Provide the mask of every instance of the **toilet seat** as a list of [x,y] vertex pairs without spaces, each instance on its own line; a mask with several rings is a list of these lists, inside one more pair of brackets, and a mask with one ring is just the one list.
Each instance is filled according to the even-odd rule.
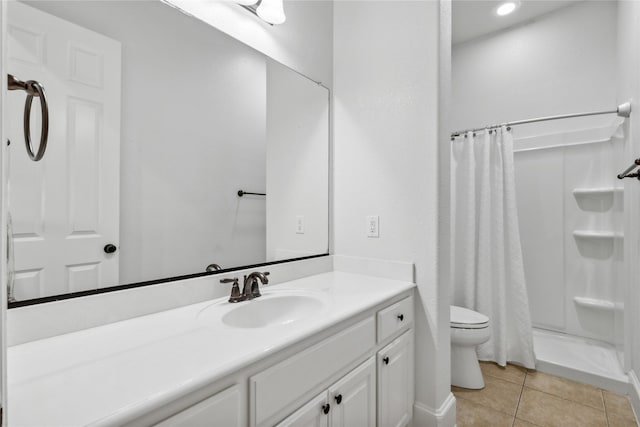
[[483,329],[488,327],[489,319],[487,316],[472,310],[462,307],[452,305],[450,308],[450,324],[451,328],[460,329]]

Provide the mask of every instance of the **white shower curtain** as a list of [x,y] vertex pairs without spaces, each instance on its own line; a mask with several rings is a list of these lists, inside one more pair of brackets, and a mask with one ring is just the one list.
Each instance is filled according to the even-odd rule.
[[525,281],[516,204],[512,134],[503,127],[492,131],[487,130],[476,135],[470,132],[465,136],[456,137],[452,143],[452,252],[453,304],[475,310],[488,316],[490,320],[491,339],[477,348],[479,360],[492,360],[503,366],[508,362],[513,362],[529,368],[535,367],[531,318]]

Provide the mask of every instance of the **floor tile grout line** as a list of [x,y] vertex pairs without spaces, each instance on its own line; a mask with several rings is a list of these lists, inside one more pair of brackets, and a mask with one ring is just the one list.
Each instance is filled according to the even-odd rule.
[[524,390],[524,384],[526,380],[526,373],[525,371],[525,376],[523,380],[523,382],[521,386],[520,393],[517,404],[516,405],[514,417],[512,424],[512,427],[516,426],[515,425],[516,420],[520,403],[521,401]]
[[[583,401],[579,401],[571,399],[534,387],[526,385],[526,379],[530,372],[526,372],[524,386],[532,390],[547,394],[548,395],[559,398],[563,400],[579,404],[586,407],[596,410],[603,411],[603,409],[597,408],[587,404]],[[606,407],[604,395],[605,390],[601,388],[590,386],[594,389],[600,393],[602,400],[602,408]],[[579,385],[589,385],[577,381],[569,380]],[[550,374],[546,374],[551,376],[563,379],[567,378],[557,376]]]
[[605,419],[608,427],[610,427],[609,417],[608,415],[607,406],[604,397],[604,393],[602,389],[600,389],[600,394],[602,398],[603,408],[604,406]]
[[522,397],[524,393],[524,390],[527,376],[529,375],[528,371],[525,371],[525,377],[523,381],[521,392],[518,401],[516,408],[516,416],[514,417],[513,426],[511,427],[515,426],[515,422],[519,419],[527,422],[528,423],[537,427],[539,427],[538,424],[528,420],[520,418],[517,416],[520,403],[521,403]]
[[[575,404],[598,411],[598,409],[580,402],[573,400],[564,398],[560,396],[550,393],[531,387],[526,386],[526,379],[530,372],[526,372],[521,392],[516,409],[516,415],[513,422],[515,426],[515,422],[518,417],[517,417],[519,406],[522,399],[522,395],[524,394],[524,389],[527,388],[534,391],[568,402]],[[609,422],[608,417],[606,410],[606,405],[604,401],[603,389],[598,388],[597,390],[601,393],[602,401],[604,410],[600,411],[604,413],[607,426],[609,426]],[[523,420],[535,425],[537,424],[531,422],[527,420]]]
[[483,375],[485,375],[495,379],[497,379],[508,382],[512,384],[520,385],[524,385],[524,379],[521,383],[509,380],[502,377],[501,377],[487,373],[484,373],[483,371]]
[[[579,405],[596,411],[605,412],[606,415],[606,411],[601,409],[595,408],[592,406],[570,399],[547,392],[531,387],[527,386],[523,386],[529,389],[558,399]],[[603,405],[603,406],[607,406],[604,403],[603,401]]]
[[[518,384],[518,382],[508,379],[504,377],[498,376],[490,372],[486,372],[482,367],[483,364],[493,364],[497,366],[500,366],[494,363],[496,362],[481,362],[481,370],[483,375],[485,375],[505,381],[510,382],[516,384]],[[527,373],[525,368],[521,369],[515,365],[508,364],[507,366],[510,366],[521,372],[525,374],[525,376],[523,377],[522,384],[524,384],[524,377],[525,379]]]
[[515,419],[515,415],[510,414],[502,410],[494,408],[489,406],[483,405],[470,399],[463,397],[459,396],[455,396],[455,393],[454,396],[457,399],[455,400],[460,399],[465,400],[465,401],[478,406],[483,406],[486,408],[499,413],[505,415],[512,417]]
[[[630,404],[629,395],[623,395],[613,392],[609,390],[601,389],[602,393],[603,400],[603,404],[605,408],[605,412],[608,420],[608,411],[606,411],[607,406],[605,396],[606,393],[616,395],[620,397],[624,397]],[[629,420],[635,422],[637,426],[640,426],[640,419],[636,417],[635,411],[631,407],[631,417],[626,415],[618,414],[611,414],[614,416],[621,418],[625,420]]]

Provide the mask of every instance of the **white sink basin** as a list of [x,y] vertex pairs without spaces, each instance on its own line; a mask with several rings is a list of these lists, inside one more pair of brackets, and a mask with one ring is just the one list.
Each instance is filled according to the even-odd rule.
[[325,293],[304,291],[289,291],[283,290],[265,293],[259,298],[234,304],[229,303],[215,304],[204,309],[198,315],[198,319],[206,321],[219,321],[228,326],[238,328],[260,328],[269,326],[289,324],[314,317],[328,307],[328,299]]

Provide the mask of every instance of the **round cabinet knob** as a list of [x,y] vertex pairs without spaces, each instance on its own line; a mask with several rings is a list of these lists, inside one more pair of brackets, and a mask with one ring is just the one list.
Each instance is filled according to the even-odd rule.
[[402,314],[400,314],[396,317],[401,321],[405,320],[404,319],[404,315]]
[[337,394],[339,395],[335,396],[336,403],[339,405],[341,403],[342,399],[342,395],[341,394]]
[[322,410],[325,415],[329,413],[330,409],[330,404],[326,403],[328,404],[326,404],[322,406]]
[[108,244],[103,247],[105,253],[110,254],[114,253],[117,251],[117,247],[115,245],[111,244]]
[[389,361],[389,357],[385,357],[382,359],[385,365],[388,365],[390,360]]

